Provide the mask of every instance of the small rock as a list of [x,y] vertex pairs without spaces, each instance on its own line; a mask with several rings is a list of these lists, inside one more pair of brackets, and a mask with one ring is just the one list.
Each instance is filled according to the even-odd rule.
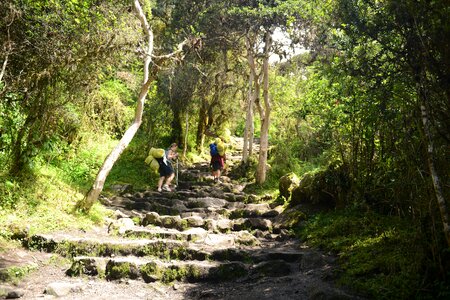
[[147,213],[142,222],[143,227],[144,226],[151,225],[160,225],[161,223],[160,217],[158,213],[154,212],[150,212],[148,213]]
[[5,299],[17,299],[23,297],[24,293],[24,291],[18,290],[11,290],[13,291],[8,291],[7,295],[6,295]]
[[231,230],[232,226],[232,221],[228,219],[222,219],[217,221],[217,229],[220,231],[225,232]]
[[235,238],[233,236],[227,235],[212,234],[208,234],[204,241],[205,244],[209,246],[222,247],[227,247],[234,246],[235,242]]
[[243,245],[254,246],[259,245],[260,243],[260,241],[254,236],[250,233],[248,231],[244,230],[245,231],[240,231],[236,233],[236,239],[235,237],[236,242]]
[[187,230],[183,231],[183,234],[187,234],[188,236],[187,240],[190,241],[196,242],[197,241],[201,241],[207,238],[208,233],[205,229],[198,227],[194,227],[196,228],[191,228]]
[[181,220],[180,216],[162,216],[160,217],[162,226],[166,228],[170,228],[174,229],[176,228],[180,228]]
[[45,294],[51,295],[57,297],[61,297],[66,296],[71,293],[77,292],[81,292],[82,290],[82,285],[80,284],[75,283],[59,282],[53,282],[48,285],[45,290]]
[[129,218],[121,218],[111,223],[108,227],[108,232],[116,232],[122,235],[127,231],[131,229],[135,226],[133,220]]
[[272,226],[272,222],[270,220],[258,218],[248,218],[246,222],[247,226],[254,229],[259,229],[264,231],[269,230],[270,230]]
[[205,220],[202,218],[198,216],[193,216],[182,219],[186,221],[188,226],[191,227],[201,227],[205,225]]

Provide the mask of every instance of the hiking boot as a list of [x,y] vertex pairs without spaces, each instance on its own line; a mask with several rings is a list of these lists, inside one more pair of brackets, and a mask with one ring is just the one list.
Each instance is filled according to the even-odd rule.
[[159,191],[157,192],[162,192],[162,189],[160,188],[156,189]]
[[166,185],[165,185],[161,188],[165,191],[171,192],[170,191],[172,190]]

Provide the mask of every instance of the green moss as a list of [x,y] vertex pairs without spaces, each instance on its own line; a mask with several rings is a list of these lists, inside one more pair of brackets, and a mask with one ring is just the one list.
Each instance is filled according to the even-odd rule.
[[342,268],[342,275],[338,282],[347,285],[369,295],[372,299],[403,299],[414,298],[422,283],[421,275],[425,262],[425,248],[421,241],[420,231],[409,222],[391,216],[387,217],[373,213],[365,213],[350,211],[338,211],[331,213],[318,215],[307,221],[305,227],[298,233],[307,243],[338,254]]
[[166,267],[159,266],[155,262],[151,262],[141,267],[140,271],[145,282],[152,282],[158,280],[164,283],[169,283],[175,281],[175,280],[180,281],[188,280],[191,281],[197,281],[202,275],[200,269],[195,266],[190,265],[180,266],[172,266]]
[[16,283],[18,282],[27,275],[38,268],[38,266],[36,265],[28,265],[26,266],[22,266],[18,267],[16,266],[1,270],[0,271],[0,281],[5,282],[9,282]]
[[161,278],[161,271],[157,264],[154,262],[150,262],[140,267],[140,271],[141,275],[145,282],[152,282],[157,280]]
[[297,210],[295,210],[288,213],[287,220],[283,224],[289,228],[292,228],[300,224],[298,223],[307,219],[306,215],[301,211]]
[[114,280],[118,279],[125,278],[135,279],[139,277],[139,273],[138,269],[134,264],[127,262],[121,262],[109,261],[106,266],[106,279],[109,280]]

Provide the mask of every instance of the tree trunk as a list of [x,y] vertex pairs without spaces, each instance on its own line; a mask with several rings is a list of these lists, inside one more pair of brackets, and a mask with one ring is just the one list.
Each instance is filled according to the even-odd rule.
[[186,157],[188,141],[189,131],[189,113],[190,112],[186,111],[185,127],[184,140],[183,153],[183,157]]
[[98,174],[92,187],[87,194],[85,198],[76,204],[76,209],[86,212],[90,210],[94,203],[98,198],[103,189],[105,181],[114,164],[131,141],[142,122],[142,117],[145,100],[150,86],[153,80],[149,75],[149,68],[151,61],[153,50],[153,32],[147,21],[147,20],[138,0],[134,0],[134,7],[143,28],[145,34],[148,40],[147,43],[147,49],[144,61],[144,82],[141,88],[135,113],[135,117],[133,122],[127,130],[115,148],[111,152],[105,160]]
[[265,42],[263,64],[263,90],[264,108],[260,108],[261,122],[260,144],[259,159],[258,166],[256,174],[256,182],[259,184],[263,184],[266,179],[267,165],[268,143],[268,138],[270,122],[271,107],[269,95],[269,53],[272,41],[271,32],[268,30],[265,34]]
[[428,165],[432,179],[435,195],[440,213],[443,226],[443,231],[448,245],[450,248],[450,221],[448,208],[446,203],[439,176],[436,169],[436,160],[434,152],[434,145],[429,123],[428,111],[426,106],[424,96],[419,90],[422,104],[420,105],[423,129],[426,140],[427,148],[427,155]]
[[182,113],[179,107],[174,107],[176,108],[172,108],[173,116],[172,124],[171,129],[172,127],[171,136],[171,140],[175,142],[179,145],[181,145],[183,140],[182,129]]
[[247,58],[250,70],[248,86],[247,106],[246,111],[246,120],[244,132],[244,136],[243,153],[242,160],[245,164],[247,161],[249,156],[251,155],[253,142],[253,120],[254,116],[253,112],[254,96],[254,90],[255,74],[256,74],[254,58],[253,47],[253,43],[251,43],[250,39],[247,35],[246,40],[247,52]]
[[196,145],[197,151],[201,151],[203,146],[204,140],[204,135],[208,121],[208,117],[207,113],[208,107],[207,101],[206,99],[202,99],[202,106],[200,107],[199,114],[199,118],[197,128],[196,141]]

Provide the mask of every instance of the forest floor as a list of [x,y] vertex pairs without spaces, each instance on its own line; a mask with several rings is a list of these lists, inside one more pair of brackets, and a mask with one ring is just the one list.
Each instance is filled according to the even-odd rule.
[[[109,199],[103,198],[102,203],[115,211],[115,218],[105,220],[105,225],[88,231],[65,232],[34,236],[31,240],[39,242],[29,243],[31,247],[47,251],[30,250],[20,247],[9,247],[0,253],[0,270],[21,270],[28,267],[31,271],[18,282],[0,284],[0,296],[4,298],[41,299],[179,299],[364,299],[335,284],[339,271],[335,256],[307,247],[293,236],[283,226],[283,207],[270,206],[270,200],[244,193],[245,184],[225,176],[222,183],[214,183],[209,173],[208,162],[196,164],[181,171],[179,185],[176,191],[159,193],[154,191],[123,192]],[[113,274],[108,265],[118,265],[125,261],[139,272]],[[104,276],[92,276],[92,268],[88,269],[85,257],[95,262],[95,271]],[[144,266],[157,265],[159,271],[146,276]],[[75,268],[83,276],[68,276],[66,270]],[[56,245],[70,245],[72,250],[64,253]],[[141,253],[150,248],[153,252],[150,257]],[[107,261],[104,271],[97,261]],[[107,254],[100,255],[98,249],[103,249]],[[158,247],[148,246],[157,243]],[[240,157],[236,152],[235,159]]]

